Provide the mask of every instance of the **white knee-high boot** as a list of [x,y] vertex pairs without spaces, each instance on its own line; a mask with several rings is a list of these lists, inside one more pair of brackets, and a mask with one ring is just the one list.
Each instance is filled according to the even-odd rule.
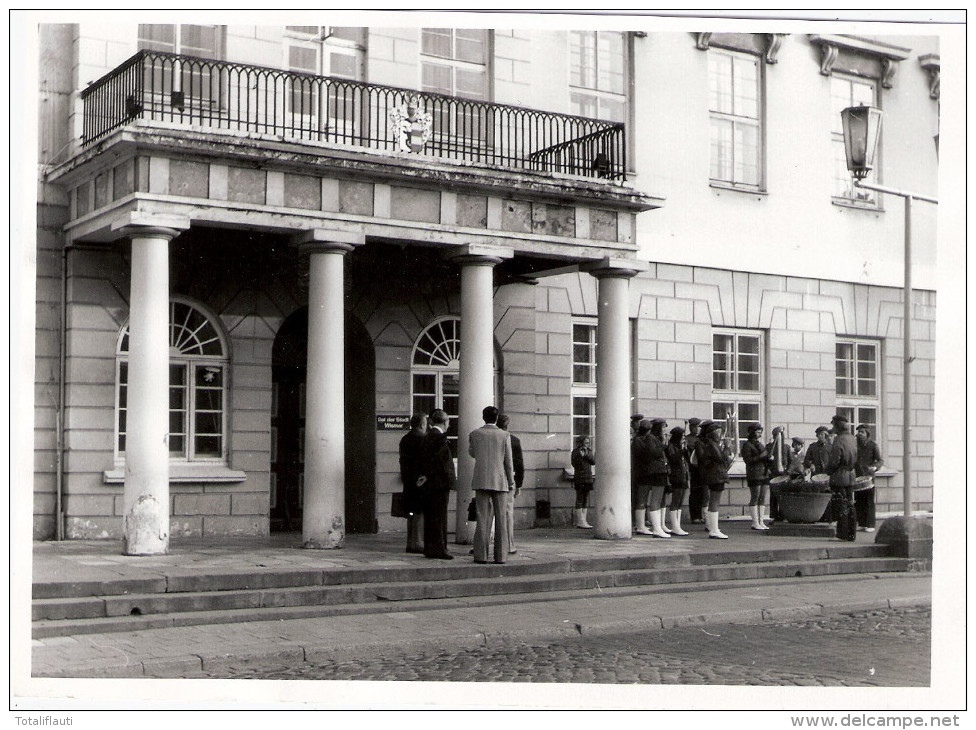
[[755,505],[750,505],[749,508],[752,521],[751,529],[756,530],[761,530],[765,529],[760,520],[760,510],[759,506]]
[[592,525],[588,523],[586,518],[587,508],[580,508],[576,510],[577,516],[576,527],[584,529],[592,529]]
[[679,507],[679,509],[670,510],[668,513],[671,529],[671,534],[678,536],[687,536],[689,533],[681,528],[681,519],[682,511]]
[[706,517],[706,524],[709,530],[709,538],[718,539],[728,539],[728,536],[720,531],[718,525],[718,512],[714,512],[706,511],[705,515]]
[[660,510],[651,510],[652,530],[651,534],[655,537],[664,538],[670,538],[670,534],[664,531],[663,529]]
[[759,505],[759,521],[760,529],[766,530],[770,529],[766,522],[768,518],[768,507],[764,505]]
[[668,534],[672,534],[667,523],[667,507],[662,507],[658,510],[659,518],[659,522],[663,531]]
[[645,508],[634,510],[634,532],[637,534],[648,535],[652,534],[650,530],[648,530],[645,524]]

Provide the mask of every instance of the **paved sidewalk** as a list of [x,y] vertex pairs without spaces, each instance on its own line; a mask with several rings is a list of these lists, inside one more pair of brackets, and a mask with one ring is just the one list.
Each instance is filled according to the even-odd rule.
[[[36,676],[85,677],[178,676],[230,663],[274,659],[289,662],[439,647],[481,646],[500,639],[580,636],[609,631],[659,629],[681,624],[748,623],[853,610],[931,604],[931,575],[927,573],[896,573],[654,586],[639,595],[612,596],[548,593],[545,600],[524,600],[517,605],[466,606],[463,599],[446,600],[431,610],[170,628],[120,633],[32,640],[32,674]],[[409,565],[450,566],[469,562],[468,546],[450,545],[455,561],[435,561],[404,553],[403,535],[350,536],[343,550],[315,551],[299,550],[294,536],[259,539],[174,541],[171,555],[141,558],[121,556],[118,541],[34,543],[34,583],[164,579],[176,575],[335,568],[370,568],[390,570]],[[750,531],[747,523],[722,523],[731,540],[709,540],[700,525],[691,526],[692,536],[667,540],[640,538],[624,541],[598,541],[582,530],[562,529],[519,531],[513,564],[550,559],[659,554],[761,552],[784,548],[828,549],[842,543],[826,538],[782,537]],[[858,543],[873,543],[874,534],[859,533]]]
[[551,600],[510,605],[450,608],[407,612],[171,628],[124,633],[52,638],[32,641],[32,672],[33,676],[72,677],[178,677],[191,672],[255,660],[294,663],[447,647],[453,648],[483,646],[502,640],[560,638],[633,630],[654,630],[680,625],[759,622],[850,611],[905,606],[931,605],[931,576],[924,572],[781,580],[733,581],[707,585],[707,590],[695,590],[695,584],[621,597],[583,597],[553,596]]

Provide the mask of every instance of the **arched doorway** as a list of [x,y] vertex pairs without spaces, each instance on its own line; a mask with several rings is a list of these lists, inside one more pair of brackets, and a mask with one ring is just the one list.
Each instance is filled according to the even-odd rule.
[[[308,309],[302,307],[286,319],[275,338],[272,357],[272,395],[271,498],[270,521],[272,532],[300,531],[304,491],[304,432],[307,359]],[[375,356],[372,341],[362,324],[347,313],[345,319],[345,411],[334,415],[345,422],[345,513],[347,533],[368,533],[377,531],[375,508]]]

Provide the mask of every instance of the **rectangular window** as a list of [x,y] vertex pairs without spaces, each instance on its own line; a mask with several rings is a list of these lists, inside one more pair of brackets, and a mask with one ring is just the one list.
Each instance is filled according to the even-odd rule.
[[624,123],[627,117],[626,52],[625,34],[621,32],[585,31],[569,31],[570,97],[570,112],[575,115]]
[[[169,368],[169,452],[171,458],[182,460],[220,460],[224,454],[224,403],[225,397],[224,366],[220,364],[193,365],[186,363],[172,363]],[[119,365],[119,381],[118,436],[117,445],[119,456],[123,458],[126,448],[128,362],[122,361]],[[187,381],[188,371],[194,372],[194,381],[191,386]]]
[[738,455],[741,445],[748,437],[748,426],[752,423],[761,421],[764,401],[763,382],[763,338],[760,332],[731,330],[715,330],[713,334],[713,365],[712,420],[726,424],[726,437],[733,439],[734,453]]
[[713,182],[759,190],[761,185],[762,100],[761,96],[762,70],[760,57],[748,54],[716,49],[711,49],[708,54],[709,71],[710,147],[710,178]]
[[595,323],[578,321],[573,323],[572,342],[573,359],[572,368],[572,445],[574,449],[578,436],[586,435],[595,440],[597,382],[596,377],[596,367],[597,327]]
[[853,429],[858,424],[871,425],[873,438],[877,439],[881,438],[877,428],[880,409],[879,370],[880,350],[878,341],[854,339],[838,339],[836,343],[835,376],[837,403],[837,412],[847,416]]
[[[208,104],[220,94],[220,83],[216,72],[197,63],[184,61],[148,64],[144,74],[144,87],[148,93],[169,95],[174,91],[182,92],[188,105]],[[140,24],[138,28],[137,49],[165,52],[205,59],[219,59],[221,55],[219,27],[215,25]]]
[[[488,30],[479,29],[423,28],[421,32],[421,90],[462,99],[487,100],[489,95],[488,82]],[[432,101],[429,111],[433,117],[433,135],[454,138],[464,148],[473,142],[478,146],[485,144],[491,132],[487,111],[480,106],[445,100]]]
[[[850,77],[835,73],[830,78],[830,113],[831,133],[834,167],[834,197],[845,202],[860,204],[869,207],[877,207],[877,197],[873,191],[854,186],[851,175],[847,168],[841,116],[841,111],[847,107],[863,105],[878,106],[877,93],[877,84],[874,80],[857,77]],[[876,168],[865,178],[865,182],[877,183]]]

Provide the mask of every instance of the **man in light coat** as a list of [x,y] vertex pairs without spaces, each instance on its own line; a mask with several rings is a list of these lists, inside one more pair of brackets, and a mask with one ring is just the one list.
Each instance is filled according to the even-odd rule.
[[504,517],[510,492],[515,486],[512,448],[509,433],[497,427],[498,409],[492,405],[483,409],[484,426],[470,433],[468,443],[469,454],[475,459],[472,487],[475,493],[477,517],[474,539],[474,562],[486,564],[493,514],[499,517],[495,522],[493,562],[500,564],[505,562],[509,548],[508,529]]

